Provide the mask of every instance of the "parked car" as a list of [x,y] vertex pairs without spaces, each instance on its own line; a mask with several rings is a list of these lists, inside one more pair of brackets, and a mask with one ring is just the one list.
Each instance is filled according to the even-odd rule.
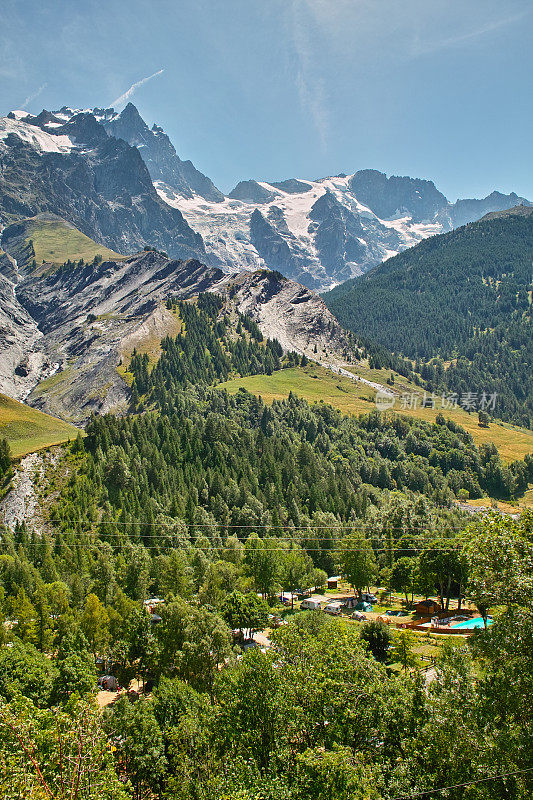
[[323,609],[325,613],[336,616],[340,615],[342,610],[342,604],[339,602],[330,602]]
[[311,589],[307,589],[303,590],[297,589],[295,594],[298,600],[302,600],[310,597],[311,595]]
[[373,604],[378,602],[378,598],[372,593],[362,593],[361,598],[361,600],[368,603]]
[[317,610],[321,609],[321,601],[317,600],[313,600],[312,598],[307,598],[302,600],[300,607],[301,610]]

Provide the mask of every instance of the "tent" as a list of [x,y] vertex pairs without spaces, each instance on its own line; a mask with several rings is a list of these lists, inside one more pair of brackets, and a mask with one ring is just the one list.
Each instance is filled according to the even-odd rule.
[[107,691],[116,691],[118,688],[118,682],[115,676],[111,675],[103,675],[98,680],[98,684],[101,689]]
[[354,596],[350,596],[343,599],[342,602],[345,608],[348,609],[354,609],[358,607],[357,603],[361,602]]

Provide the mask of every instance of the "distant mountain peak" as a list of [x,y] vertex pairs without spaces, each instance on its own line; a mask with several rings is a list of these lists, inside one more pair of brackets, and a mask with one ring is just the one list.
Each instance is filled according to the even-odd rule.
[[526,217],[533,216],[533,205],[519,204],[511,208],[498,211],[490,212],[483,216],[479,221],[482,222],[497,219],[502,219],[510,217]]
[[388,219],[404,212],[410,215],[415,222],[431,221],[439,211],[448,205],[447,199],[435,186],[433,181],[405,176],[390,176],[373,169],[359,170],[350,178],[349,184],[358,200],[369,207],[377,216],[383,219]]
[[191,161],[182,161],[177,154],[175,148],[161,126],[155,125],[150,129],[133,104],[129,102],[121,113],[108,120],[103,121],[104,128],[111,135],[123,139],[133,146],[138,147],[152,179],[169,188],[173,194],[187,198],[199,195],[208,201],[219,202],[225,198],[210,179],[196,169]]
[[137,117],[141,119],[140,113],[136,107],[132,102],[128,102],[120,114],[120,116],[124,118],[133,117]]
[[229,194],[230,198],[239,200],[246,203],[267,203],[276,198],[277,193],[266,188],[256,181],[252,179],[248,179],[239,182]]
[[108,136],[104,128],[97,120],[93,113],[89,112],[80,112],[74,116],[60,127],[56,129],[57,133],[61,134],[63,133],[72,137],[79,143],[88,144],[94,146],[99,144],[107,140]]

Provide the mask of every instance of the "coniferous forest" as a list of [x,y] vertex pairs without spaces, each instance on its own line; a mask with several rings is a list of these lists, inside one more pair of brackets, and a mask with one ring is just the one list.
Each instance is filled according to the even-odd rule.
[[[324,296],[341,323],[349,329],[411,360],[432,391],[498,393],[496,416],[526,427],[531,427],[533,408],[531,365],[533,361],[533,340],[531,322],[533,215],[530,208],[524,207],[517,213],[504,214],[467,225],[452,232],[427,239],[416,246],[388,260],[365,275],[342,284]],[[389,366],[387,357],[382,357],[383,366]]]
[[[278,799],[379,800],[430,794],[434,787],[465,785],[447,796],[480,800],[530,797],[532,788],[531,683],[533,517],[525,512],[518,522],[495,515],[472,521],[456,502],[465,496],[515,498],[533,481],[533,459],[503,464],[494,446],[475,447],[470,435],[440,415],[434,424],[377,412],[351,419],[323,403],[310,405],[294,395],[270,405],[242,390],[232,397],[215,384],[234,374],[256,374],[298,363],[299,357],[263,337],[250,317],[229,314],[218,296],[200,294],[197,303],[167,302],[181,321],[181,334],[164,340],[157,364],[135,351],[128,366],[132,382],[130,414],[95,416],[49,475],[39,530],[24,524],[3,532],[0,544],[0,607],[4,621],[0,654],[0,778],[13,797],[148,798],[214,800]],[[466,595],[491,625],[467,640],[443,642],[429,678],[420,668],[412,634],[375,622],[357,623],[279,605],[280,592],[298,595],[339,572],[358,594],[371,585],[408,597],[437,595],[447,611]],[[123,693],[100,714],[94,703],[97,674],[111,674],[123,686],[138,680],[139,699]],[[270,648],[245,648],[248,636],[268,629]],[[10,469],[7,450],[1,468]]]

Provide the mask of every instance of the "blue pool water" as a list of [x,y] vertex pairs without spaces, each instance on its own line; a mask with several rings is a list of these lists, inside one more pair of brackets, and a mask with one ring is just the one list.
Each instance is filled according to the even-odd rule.
[[[479,628],[483,628],[484,626],[482,618],[475,618],[473,619],[465,620],[461,622],[452,625],[451,627],[454,629],[459,628],[466,628],[470,629]],[[492,625],[492,618],[488,617],[487,620],[487,625]]]

